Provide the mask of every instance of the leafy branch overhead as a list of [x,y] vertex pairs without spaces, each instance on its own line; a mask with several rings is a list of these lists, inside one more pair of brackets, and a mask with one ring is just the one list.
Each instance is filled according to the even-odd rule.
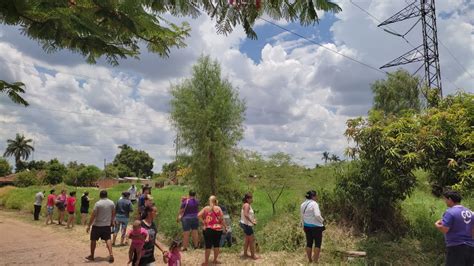
[[5,94],[15,103],[27,106],[30,104],[19,94],[25,93],[24,87],[25,85],[21,82],[8,83],[8,82],[1,80],[0,81],[0,93],[4,93]]
[[217,33],[228,34],[240,23],[250,38],[257,38],[256,32],[252,28],[257,18],[265,14],[274,19],[282,19],[293,22],[298,21],[303,25],[309,25],[318,22],[319,18],[317,11],[340,12],[340,6],[326,0],[313,0],[289,2],[285,0],[272,0],[262,1],[261,5],[251,0],[245,5],[240,1],[235,1],[234,5],[230,5],[228,0],[219,0],[215,1],[201,0],[192,1],[162,0],[45,0],[30,1],[22,0],[6,0],[0,2],[0,23],[20,26],[24,34],[30,38],[38,41],[46,52],[54,52],[61,49],[67,49],[79,53],[85,57],[89,63],[95,63],[98,57],[104,56],[110,64],[114,65],[118,64],[118,60],[130,57],[137,57],[140,53],[140,42],[146,43],[148,51],[164,56],[168,56],[172,48],[180,48],[185,46],[185,39],[189,34],[191,29],[188,23],[175,24],[166,19],[167,15],[196,17],[203,13],[207,14],[216,21]]

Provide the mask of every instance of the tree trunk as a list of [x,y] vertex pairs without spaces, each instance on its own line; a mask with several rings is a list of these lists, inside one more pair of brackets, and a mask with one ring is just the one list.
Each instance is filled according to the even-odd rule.
[[209,175],[210,181],[211,193],[212,195],[216,195],[217,193],[216,177],[215,160],[215,156],[212,150],[209,153]]
[[15,172],[18,172],[19,168],[21,165],[21,160],[19,156],[15,156]]

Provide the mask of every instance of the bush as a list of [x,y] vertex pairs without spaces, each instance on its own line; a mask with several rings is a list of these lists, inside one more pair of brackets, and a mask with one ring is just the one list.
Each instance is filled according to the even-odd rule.
[[52,185],[61,183],[63,180],[67,172],[67,168],[61,163],[56,159],[52,159],[48,164],[45,179],[44,177],[44,182],[48,184],[52,184]]
[[292,252],[300,249],[304,246],[305,240],[305,236],[301,224],[301,219],[297,213],[286,213],[286,214],[279,216],[267,223],[263,229],[257,232],[257,238],[261,247],[266,250],[275,251],[279,251],[283,250]]
[[16,174],[15,183],[16,186],[21,187],[26,187],[38,184],[38,181],[36,175],[36,171],[24,171]]
[[352,163],[347,171],[340,172],[335,194],[339,199],[341,210],[347,220],[353,219],[358,228],[367,233],[383,230],[396,234],[403,233],[404,222],[400,210],[400,203],[415,189],[416,179],[413,172],[419,160],[416,149],[417,139],[417,124],[413,115],[408,114],[402,117],[386,117],[375,111],[370,114],[369,119],[352,119],[347,122],[348,128],[345,134],[356,143],[356,147],[352,149],[359,158]]
[[10,165],[7,160],[3,159],[5,158],[0,158],[0,177],[5,176],[11,174],[11,171],[12,169]]

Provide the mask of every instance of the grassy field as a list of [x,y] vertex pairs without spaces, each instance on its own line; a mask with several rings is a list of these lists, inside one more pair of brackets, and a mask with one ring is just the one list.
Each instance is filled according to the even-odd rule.
[[[364,235],[354,235],[350,229],[336,224],[330,220],[324,235],[322,263],[339,263],[346,260],[341,256],[340,251],[349,250],[365,250],[368,255],[366,259],[351,260],[350,263],[361,264],[376,264],[391,263],[399,265],[434,265],[443,263],[444,253],[444,247],[443,236],[434,228],[433,223],[440,218],[446,208],[443,201],[432,196],[426,178],[426,174],[420,171],[416,173],[418,180],[418,186],[409,198],[402,203],[402,210],[409,226],[409,231],[405,236],[398,239],[394,239],[384,234],[377,234],[369,237]],[[272,214],[271,204],[264,190],[260,189],[258,181],[247,180],[254,191],[254,208],[258,222],[256,229],[256,235],[261,251],[301,251],[304,246],[304,235],[299,225],[298,211],[305,192],[310,189],[324,190],[332,190],[335,185],[335,173],[338,166],[330,166],[305,171],[301,176],[290,181],[289,185],[276,205],[276,215]],[[160,232],[170,239],[179,236],[181,228],[175,221],[180,202],[180,197],[186,194],[189,188],[182,186],[169,186],[162,189],[153,189],[152,194],[159,213],[157,220]],[[29,213],[33,213],[33,202],[35,193],[41,190],[49,191],[52,187],[46,186],[37,186],[25,188],[4,187],[0,189],[0,206],[10,209],[14,209]],[[241,249],[242,233],[238,225],[239,215],[233,215],[233,233],[237,242],[230,252],[237,252]],[[92,205],[98,198],[99,189],[93,188],[79,188],[57,185],[56,190],[65,188],[69,191],[77,191],[78,199],[86,189],[93,199]],[[129,184],[120,184],[108,190],[110,198],[115,201],[119,198],[122,191],[128,189]],[[464,206],[474,208],[474,199],[468,198],[463,201]]]

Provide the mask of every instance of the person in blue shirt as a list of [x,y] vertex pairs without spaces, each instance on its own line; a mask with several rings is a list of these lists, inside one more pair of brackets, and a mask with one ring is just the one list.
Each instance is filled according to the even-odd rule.
[[458,192],[454,191],[447,191],[442,194],[448,208],[443,215],[442,219],[436,221],[435,226],[438,230],[444,234],[446,246],[446,265],[449,266],[470,266],[474,265],[474,216],[471,210],[461,205],[462,198]]

